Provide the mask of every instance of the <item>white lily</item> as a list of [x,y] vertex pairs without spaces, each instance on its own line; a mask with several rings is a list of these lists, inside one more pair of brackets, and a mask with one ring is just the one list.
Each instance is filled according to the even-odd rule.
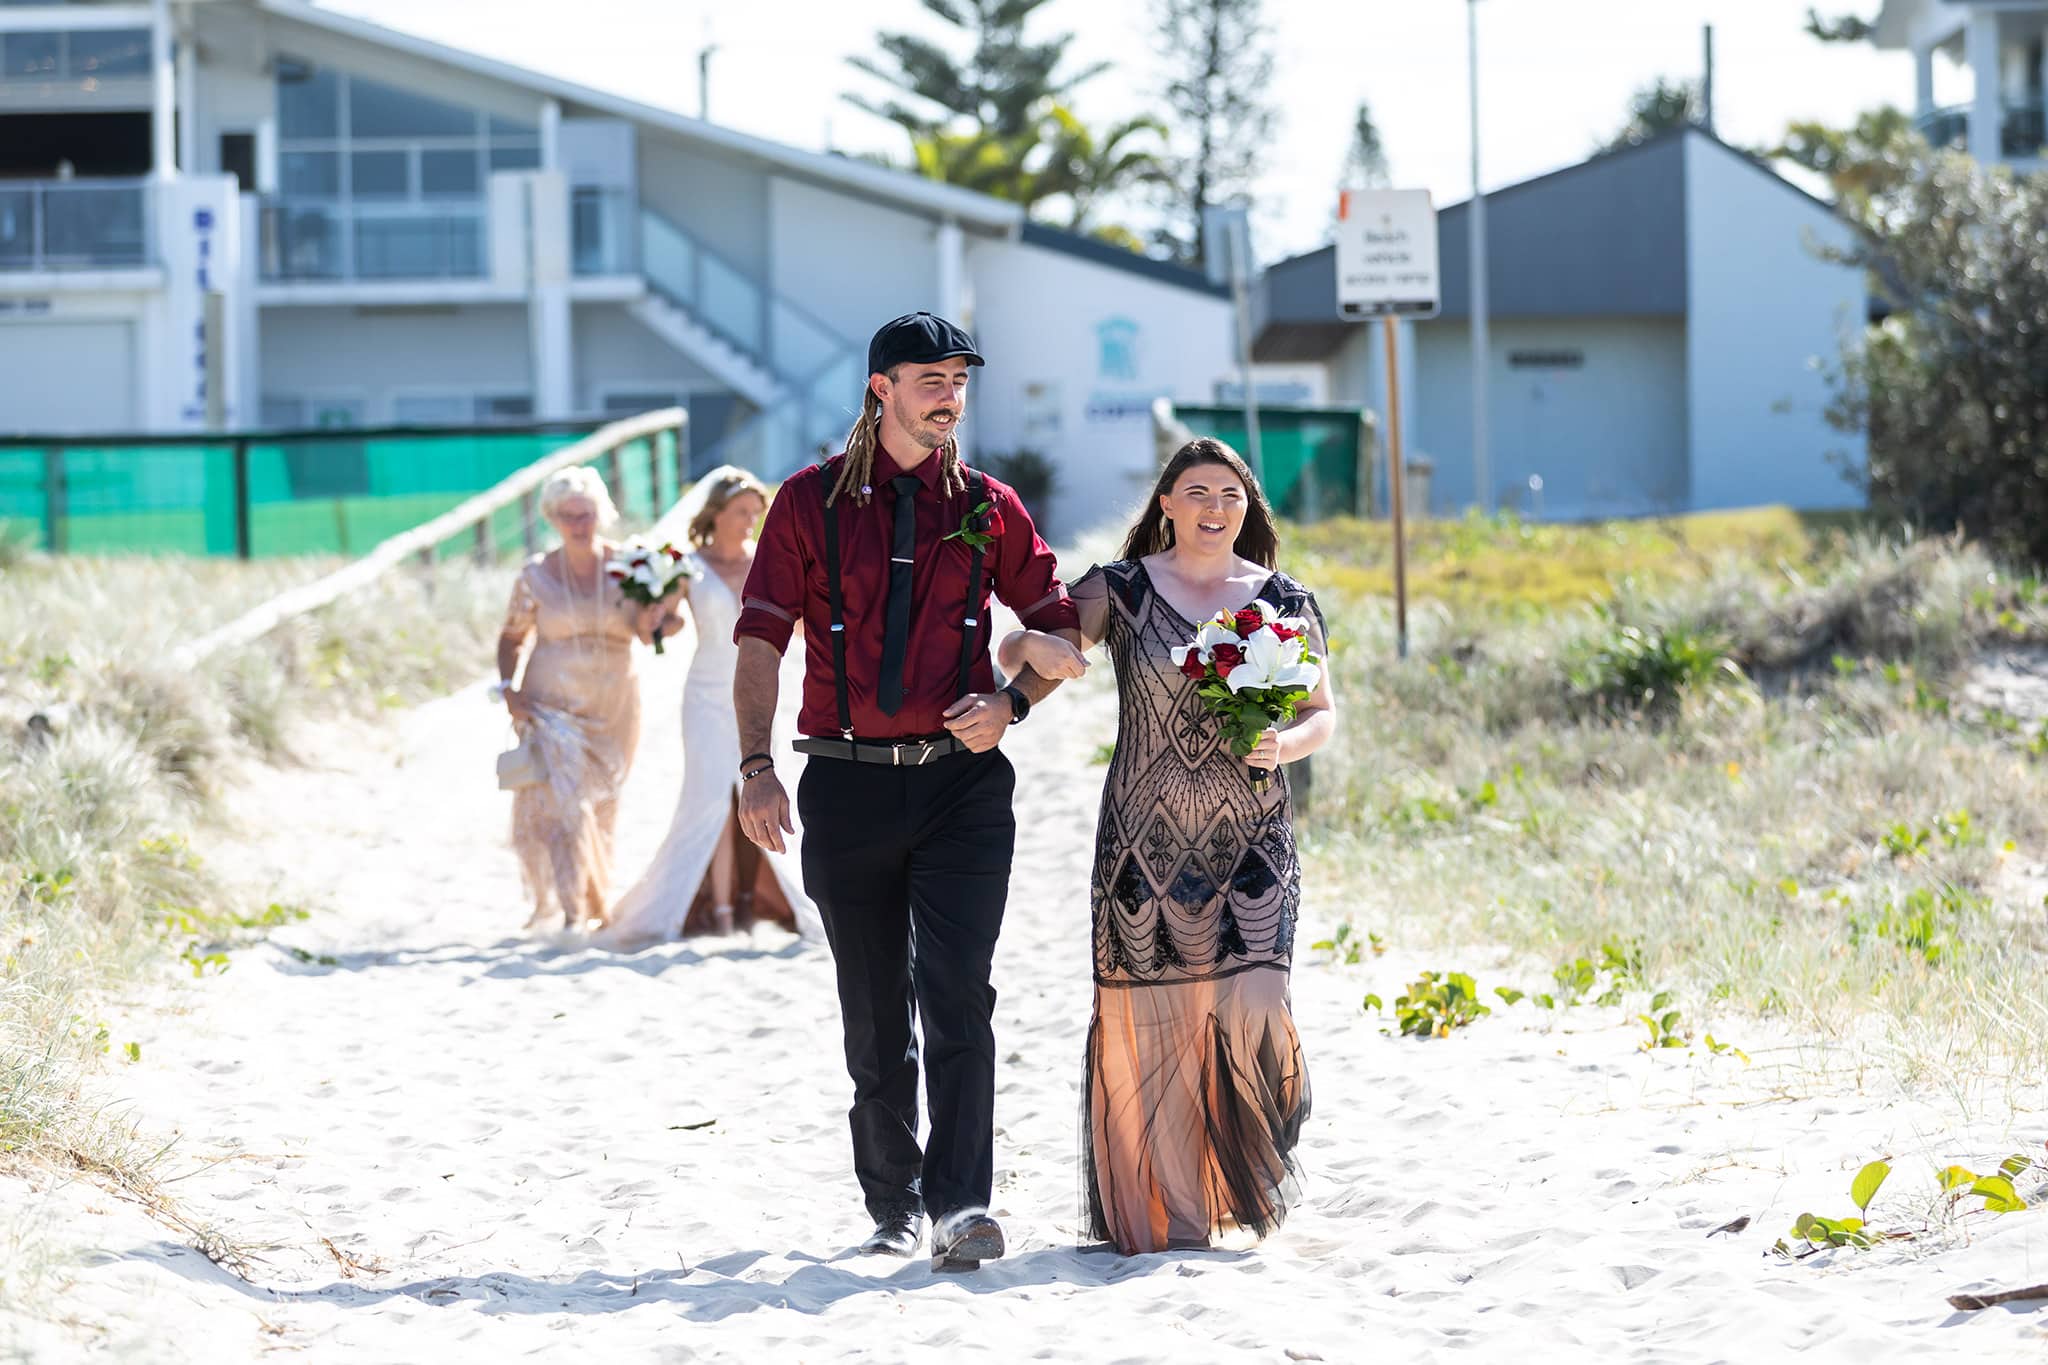
[[1230,671],[1227,681],[1234,694],[1248,689],[1313,690],[1320,683],[1321,671],[1317,665],[1306,662],[1299,641],[1283,641],[1270,629],[1262,628],[1244,640],[1245,661]]
[[1201,662],[1205,664],[1211,661],[1209,653],[1200,649],[1198,645],[1191,645],[1175,646],[1170,649],[1170,655],[1176,668],[1182,668],[1190,654],[1195,654]]
[[1203,624],[1197,633],[1194,644],[1201,649],[1203,662],[1210,661],[1216,644],[1240,644],[1240,638],[1232,625],[1212,620]]

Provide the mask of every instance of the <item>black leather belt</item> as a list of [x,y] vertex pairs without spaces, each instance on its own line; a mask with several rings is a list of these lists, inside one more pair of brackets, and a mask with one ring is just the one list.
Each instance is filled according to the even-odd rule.
[[924,739],[894,740],[874,740],[801,737],[792,746],[797,752],[812,756],[891,766],[919,766],[970,751],[967,745],[954,736],[947,735]]

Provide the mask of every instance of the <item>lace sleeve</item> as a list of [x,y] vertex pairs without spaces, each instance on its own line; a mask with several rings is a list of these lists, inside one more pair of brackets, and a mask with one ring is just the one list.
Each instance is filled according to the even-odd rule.
[[530,585],[527,570],[523,567],[515,580],[501,632],[502,637],[523,641],[532,633],[537,624],[538,604]]
[[1091,568],[1069,588],[1069,596],[1078,611],[1083,651],[1092,649],[1101,643],[1107,634],[1109,613],[1108,583],[1104,569],[1099,565]]

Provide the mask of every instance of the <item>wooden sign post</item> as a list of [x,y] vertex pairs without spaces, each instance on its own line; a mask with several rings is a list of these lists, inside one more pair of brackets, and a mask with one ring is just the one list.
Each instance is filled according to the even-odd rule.
[[1399,317],[1435,317],[1439,308],[1438,244],[1436,214],[1427,191],[1341,191],[1334,239],[1338,314],[1349,320],[1381,318],[1387,375],[1388,481],[1393,544],[1398,656],[1405,659],[1408,651],[1405,530],[1405,468],[1399,385]]

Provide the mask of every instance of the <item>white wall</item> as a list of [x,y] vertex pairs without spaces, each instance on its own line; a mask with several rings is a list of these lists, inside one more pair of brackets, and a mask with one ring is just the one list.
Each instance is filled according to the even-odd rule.
[[1702,137],[1687,142],[1689,327],[1687,364],[1691,377],[1692,507],[1702,509],[1782,503],[1801,508],[1830,508],[1860,504],[1860,495],[1830,461],[1830,452],[1844,451],[1860,469],[1868,453],[1864,438],[1834,431],[1823,418],[1830,387],[1814,362],[1839,360],[1844,334],[1861,330],[1867,304],[1858,272],[1819,261],[1814,244],[1849,245],[1849,233],[1827,210]]
[[600,411],[605,392],[622,390],[687,393],[724,391],[724,385],[686,359],[647,329],[618,304],[586,304],[575,308],[573,335],[576,395],[579,411]]
[[518,305],[360,310],[345,308],[278,306],[264,309],[261,326],[263,396],[287,398],[363,398],[365,423],[382,424],[392,420],[393,400],[398,393],[529,393],[533,392],[527,311]]
[[976,243],[967,254],[975,295],[974,334],[989,364],[974,374],[967,425],[977,453],[1034,449],[1054,460],[1059,482],[1049,520],[1060,537],[1125,520],[1150,486],[1155,473],[1149,403],[1159,395],[1190,403],[1209,402],[1215,382],[1235,375],[1233,313],[1228,300],[1022,242]]
[[659,129],[640,128],[637,175],[642,202],[755,280],[764,281],[769,269],[769,192],[767,175],[758,170],[717,157],[706,156],[664,136]]
[[935,221],[777,177],[769,183],[770,249],[769,277],[775,292],[817,317],[861,349],[879,325],[906,312],[939,307],[939,269]]

